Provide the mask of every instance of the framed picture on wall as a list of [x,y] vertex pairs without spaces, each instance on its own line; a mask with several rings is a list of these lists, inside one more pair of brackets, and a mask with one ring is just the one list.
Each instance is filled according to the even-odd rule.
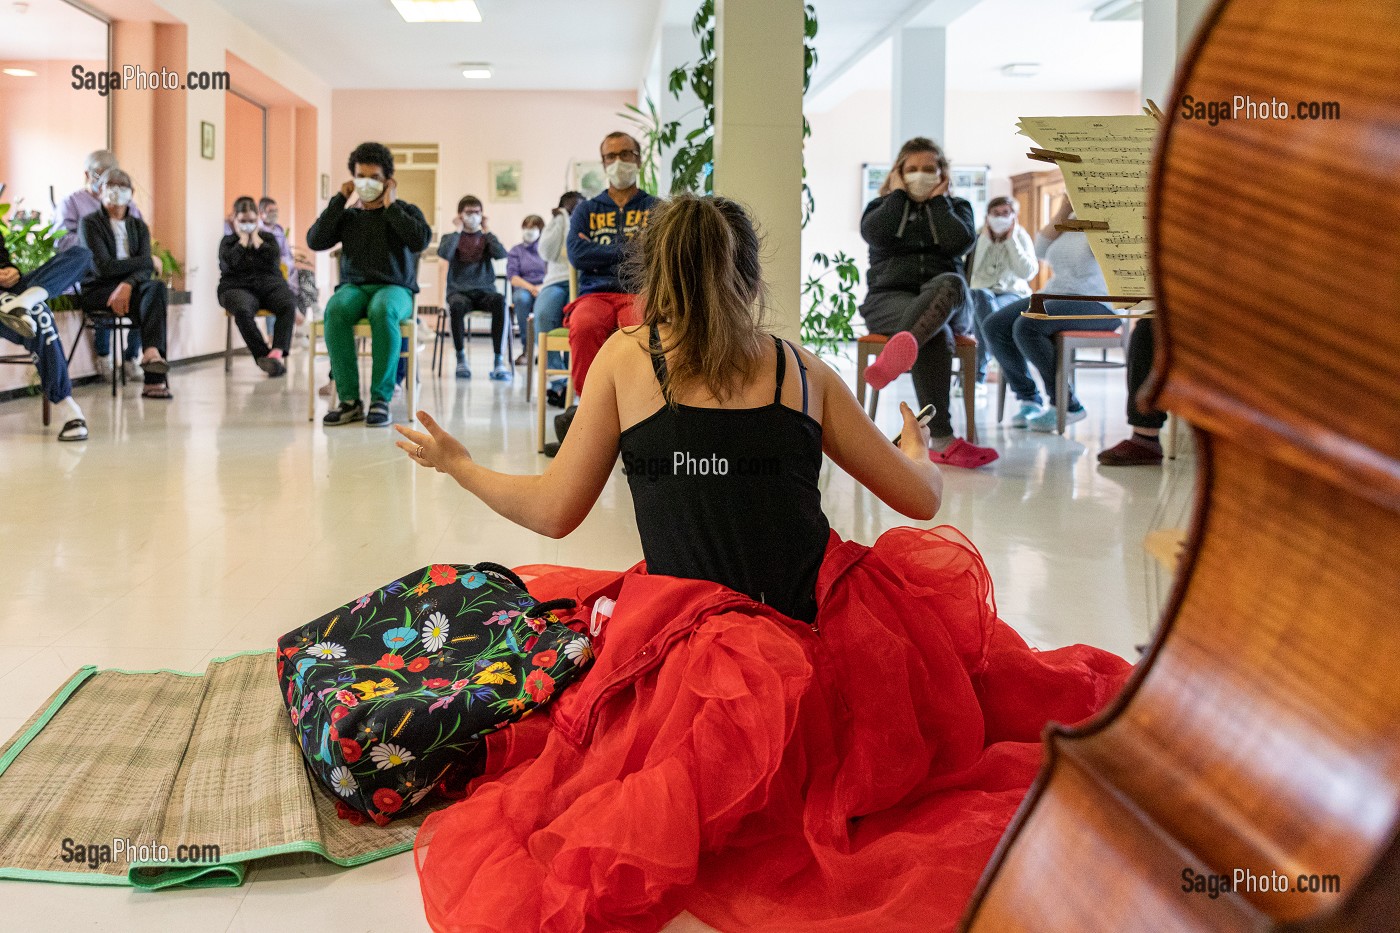
[[862,209],[874,199],[879,196],[879,190],[889,172],[891,167],[890,163],[862,163],[861,196],[860,204]]
[[593,198],[607,188],[607,179],[601,161],[578,161],[573,164],[573,175],[571,187],[580,192],[587,198]]
[[491,180],[491,200],[497,202],[518,202],[522,201],[521,186],[522,163],[518,161],[491,161],[489,165],[489,176]]
[[215,128],[212,123],[200,121],[200,136],[201,156],[205,159],[211,160],[215,158]]

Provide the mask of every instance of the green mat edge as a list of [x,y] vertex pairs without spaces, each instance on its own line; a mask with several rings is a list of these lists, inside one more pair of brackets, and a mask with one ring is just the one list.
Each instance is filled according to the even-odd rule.
[[[91,870],[70,872],[9,868],[0,868],[0,879],[38,881],[105,886],[133,887],[144,890],[221,888],[241,886],[246,876],[244,863],[276,855],[310,853],[342,867],[355,867],[411,850],[414,843],[410,840],[349,859],[335,859],[319,844],[312,842],[293,843],[240,853],[228,861],[169,869],[167,863],[131,863],[126,877],[95,873]],[[204,676],[209,672],[191,672],[168,669],[130,670],[115,668],[99,669],[94,665],[84,665],[63,685],[39,718],[0,759],[0,776],[4,773],[23,750],[42,730],[76,691],[89,679],[99,673],[143,674],[166,673],[182,676]],[[250,649],[211,659],[210,664],[250,655],[275,654],[275,649]],[[142,869],[161,868],[161,873],[152,877],[139,877]]]

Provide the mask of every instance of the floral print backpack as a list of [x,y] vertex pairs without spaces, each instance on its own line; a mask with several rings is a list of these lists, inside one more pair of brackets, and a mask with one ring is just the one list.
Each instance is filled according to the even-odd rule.
[[336,798],[339,814],[355,823],[367,816],[382,825],[409,812],[436,788],[464,783],[466,769],[479,769],[481,738],[534,712],[580,675],[593,658],[589,637],[566,626],[550,610],[574,607],[570,599],[537,604],[517,575],[499,564],[479,563],[475,565],[439,564],[414,572],[292,631],[278,641],[277,671],[283,696],[309,767]]

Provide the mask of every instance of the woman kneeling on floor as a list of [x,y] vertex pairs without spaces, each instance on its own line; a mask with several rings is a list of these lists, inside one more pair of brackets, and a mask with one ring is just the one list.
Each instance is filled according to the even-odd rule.
[[[222,239],[219,250],[220,278],[218,289],[218,301],[234,319],[247,346],[258,366],[271,378],[284,375],[295,326],[296,300],[281,270],[281,248],[271,233],[260,229],[257,202],[250,197],[240,197],[233,204],[233,232]],[[259,309],[274,313],[273,347],[269,349],[258,326],[256,316]]]
[[655,931],[685,910],[726,933],[763,930],[951,930],[1040,763],[1039,733],[1049,719],[1074,723],[1098,709],[1121,687],[1130,667],[1116,656],[1082,646],[1035,653],[995,615],[988,572],[973,547],[953,529],[894,528],[868,547],[835,536],[821,507],[823,453],[893,509],[923,522],[939,510],[943,481],[912,411],[903,404],[904,431],[894,445],[868,419],[839,375],[806,351],[765,332],[759,240],[746,213],[731,200],[681,195],[654,214],[635,255],[644,322],[610,336],[595,361],[572,429],[544,474],[514,477],[488,469],[422,411],[425,433],[401,427],[399,445],[418,464],[447,474],[502,516],[552,538],[567,535],[584,521],[622,457],[646,562],[623,573],[540,566],[525,569],[534,598],[578,600],[575,618],[590,624],[595,665],[548,710],[487,737],[483,769],[463,801],[426,817],[415,846],[428,919],[436,929]]

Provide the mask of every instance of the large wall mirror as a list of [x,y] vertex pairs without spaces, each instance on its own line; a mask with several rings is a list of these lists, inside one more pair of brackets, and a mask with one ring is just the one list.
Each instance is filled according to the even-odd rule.
[[81,185],[85,157],[91,151],[109,146],[110,95],[95,89],[75,88],[75,76],[109,71],[109,22],[80,4],[59,0],[29,0],[15,3],[8,0],[0,4],[0,125],[0,182],[5,185],[0,201],[11,204],[11,211],[37,211],[45,221],[55,219],[55,206]]

